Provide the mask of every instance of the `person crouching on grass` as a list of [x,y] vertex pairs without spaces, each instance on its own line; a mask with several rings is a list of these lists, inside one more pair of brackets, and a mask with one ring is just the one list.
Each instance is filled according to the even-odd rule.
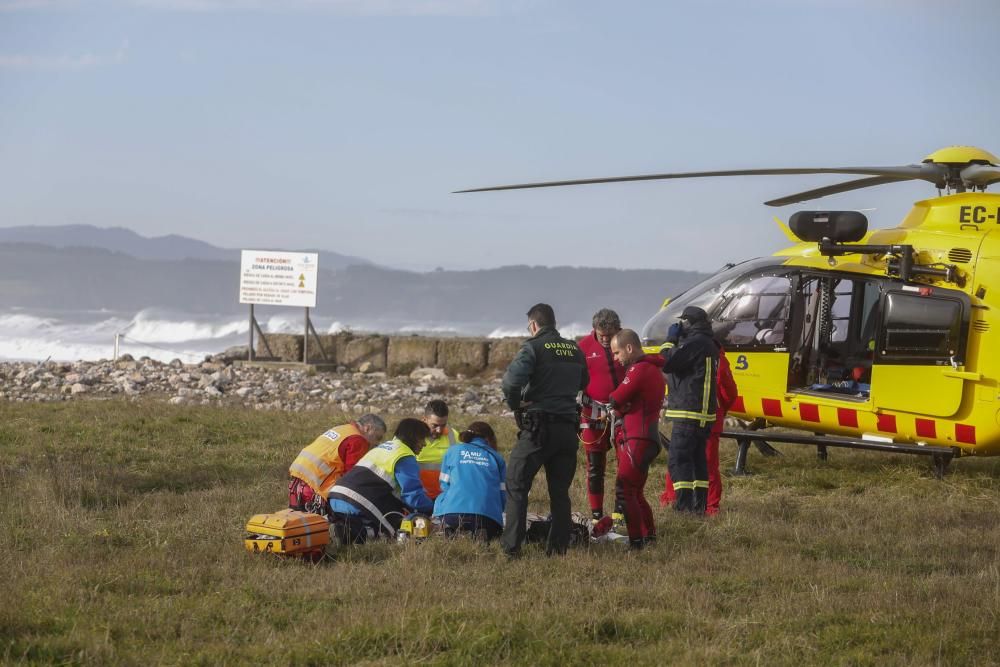
[[661,369],[664,362],[660,355],[648,355],[643,352],[640,340],[635,331],[623,328],[611,341],[611,348],[616,360],[627,369],[621,384],[611,393],[609,399],[611,407],[622,418],[615,434],[615,441],[618,470],[616,484],[616,495],[624,508],[630,548],[640,549],[656,540],[655,524],[651,507],[644,497],[644,489],[650,465],[660,451],[658,423],[664,397],[665,381]]
[[430,429],[422,420],[406,418],[400,421],[395,430],[393,439],[375,447],[362,457],[352,469],[342,476],[329,492],[330,519],[342,544],[362,543],[376,536],[393,537],[398,530],[404,516],[409,510],[428,515],[433,511],[433,502],[428,497],[421,482],[416,457],[430,436]]
[[503,512],[506,501],[506,465],[504,459],[496,450],[496,436],[490,425],[484,422],[475,422],[459,434],[460,443],[450,447],[444,455],[439,478],[441,491],[435,502],[434,517],[440,518],[446,537],[464,532],[488,542],[500,536],[503,529]]

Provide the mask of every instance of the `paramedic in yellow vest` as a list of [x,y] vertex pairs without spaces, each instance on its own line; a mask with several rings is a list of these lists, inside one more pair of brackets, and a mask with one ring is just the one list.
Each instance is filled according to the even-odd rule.
[[433,502],[427,496],[421,483],[416,458],[430,435],[428,426],[419,419],[407,418],[400,421],[395,430],[393,439],[373,448],[329,490],[329,516],[335,533],[342,544],[361,543],[377,536],[394,537],[405,514],[415,512],[430,515],[433,510]]
[[457,433],[448,424],[449,408],[444,401],[437,399],[430,401],[425,408],[423,422],[430,428],[430,435],[427,444],[417,456],[417,461],[420,467],[420,473],[421,481],[429,497],[433,500],[441,493],[439,478],[442,462],[449,447],[458,443]]
[[367,453],[370,448],[383,440],[386,432],[385,422],[378,415],[366,414],[348,424],[333,427],[321,435],[311,444],[302,450],[289,469],[291,479],[289,483],[289,507],[294,510],[307,511],[325,515],[329,489]]

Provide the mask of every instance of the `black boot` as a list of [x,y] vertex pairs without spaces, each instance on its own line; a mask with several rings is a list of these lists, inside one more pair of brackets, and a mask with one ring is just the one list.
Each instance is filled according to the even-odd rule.
[[692,511],[698,515],[704,515],[707,507],[707,496],[708,492],[707,488],[696,488],[694,491],[694,501]]
[[674,510],[680,512],[689,512],[693,511],[694,505],[694,490],[681,488],[683,489],[677,489],[675,493],[675,501],[673,507]]

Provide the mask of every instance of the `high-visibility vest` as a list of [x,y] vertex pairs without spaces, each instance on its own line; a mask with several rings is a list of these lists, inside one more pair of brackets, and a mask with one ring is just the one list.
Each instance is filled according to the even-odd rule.
[[440,436],[433,440],[429,439],[424,447],[416,457],[420,468],[421,481],[429,497],[433,500],[441,493],[439,478],[442,461],[449,447],[457,443],[457,439],[453,429],[447,426]]
[[363,436],[358,428],[353,424],[346,424],[332,428],[321,435],[311,444],[301,451],[289,468],[290,476],[301,480],[326,500],[329,490],[345,472],[344,463],[339,456],[339,447],[349,436]]
[[[396,439],[375,447],[362,457],[355,467],[330,489],[329,498],[346,500],[367,512],[384,526],[389,535],[394,534],[399,522],[403,505],[400,498],[401,490],[395,476],[395,468],[399,461],[408,456],[414,456],[413,451],[404,443]],[[392,513],[393,518],[386,517]]]
[[406,456],[414,456],[413,451],[404,443],[395,437],[393,440],[383,443],[372,449],[359,460],[357,466],[368,469],[374,473],[381,479],[392,487],[394,495],[399,496],[401,489],[395,477],[395,468],[398,461]]

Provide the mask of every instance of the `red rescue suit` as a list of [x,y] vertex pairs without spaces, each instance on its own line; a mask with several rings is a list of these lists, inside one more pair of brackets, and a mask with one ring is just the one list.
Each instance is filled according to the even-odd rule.
[[[706,443],[706,456],[709,475],[709,483],[706,514],[713,515],[718,513],[722,494],[722,487],[719,463],[719,439],[724,426],[725,417],[738,397],[738,390],[723,348],[716,342],[719,347],[719,363],[717,377],[717,405],[716,418]],[[665,489],[659,499],[662,507],[674,503],[675,494],[669,471],[665,474]]]
[[631,546],[635,548],[655,539],[655,525],[652,511],[644,496],[644,489],[650,465],[660,451],[658,425],[664,397],[665,380],[661,369],[664,363],[661,355],[645,355],[629,367],[620,386],[611,393],[610,401],[615,411],[623,416],[616,434],[616,453],[618,461],[618,474],[616,482],[616,493],[622,502]]
[[606,404],[612,391],[619,386],[625,375],[625,369],[614,358],[610,349],[601,345],[593,331],[577,343],[586,360],[590,381],[583,395],[580,438],[584,447],[587,477],[588,500],[594,518],[599,518],[603,513],[604,486],[607,452],[612,447],[610,420],[594,402]]

